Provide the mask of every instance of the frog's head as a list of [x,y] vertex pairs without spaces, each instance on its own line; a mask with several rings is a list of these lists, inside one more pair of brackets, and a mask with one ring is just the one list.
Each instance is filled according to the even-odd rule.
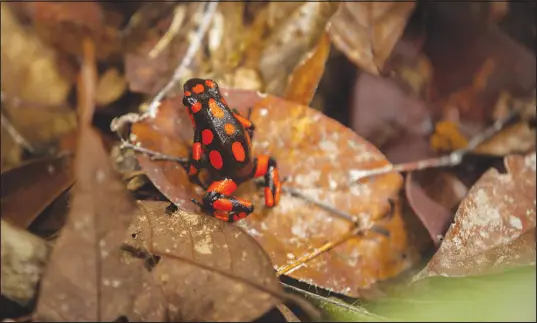
[[188,80],[183,86],[184,91],[184,95],[183,104],[189,108],[198,102],[202,104],[207,102],[211,98],[219,101],[221,97],[217,83],[209,79],[204,79],[194,78]]

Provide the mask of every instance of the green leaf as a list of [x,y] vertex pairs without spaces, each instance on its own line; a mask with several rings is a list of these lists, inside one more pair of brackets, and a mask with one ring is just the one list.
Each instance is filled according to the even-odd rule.
[[399,294],[397,298],[392,297],[383,299],[365,306],[371,311],[397,321],[529,321],[536,321],[536,269],[534,265],[510,270],[499,274],[459,278],[447,277],[436,277],[424,279],[413,284],[403,293]]

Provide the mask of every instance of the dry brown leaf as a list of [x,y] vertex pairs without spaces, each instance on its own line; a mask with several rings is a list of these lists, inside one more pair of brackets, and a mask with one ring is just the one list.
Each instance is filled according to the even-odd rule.
[[535,91],[536,79],[536,62],[534,53],[516,42],[494,25],[489,23],[472,10],[475,4],[468,2],[451,3],[427,2],[428,18],[426,28],[436,32],[428,33],[423,49],[433,65],[434,75],[434,87],[427,99],[441,107],[443,116],[456,115],[455,122],[479,123],[483,126],[492,119],[492,111],[497,100],[502,92],[510,93],[514,97],[524,97]]
[[111,58],[117,58],[120,53],[122,41],[120,41],[118,28],[122,19],[115,13],[110,10],[105,10],[103,4],[96,2],[39,2],[23,1],[16,4],[16,8],[23,14],[32,20],[35,29],[41,38],[54,45],[62,52],[78,56],[82,54],[82,39],[87,36],[91,37],[96,44],[96,54],[98,60],[103,60]]
[[[1,58],[2,102],[2,111],[15,129],[29,144],[35,147],[54,139],[60,135],[73,129],[76,125],[76,116],[74,112],[64,105],[71,85],[61,74],[58,68],[56,52],[40,40],[33,29],[24,27],[15,16],[9,4],[1,3],[1,31],[2,35]],[[17,150],[11,151],[10,158],[16,160]],[[9,145],[9,141],[2,136],[2,142]],[[2,153],[9,153],[7,148],[2,147]]]
[[475,275],[504,270],[507,266],[535,263],[536,187],[536,154],[532,153],[525,156],[509,156],[505,158],[505,164],[508,174],[501,174],[495,169],[488,170],[470,190],[467,196],[460,205],[455,217],[455,221],[449,230],[440,248],[423,271],[417,275],[416,279],[432,276],[458,276]]
[[105,106],[110,103],[116,100],[125,92],[127,85],[124,76],[120,74],[118,70],[114,68],[110,68],[100,77],[97,87],[96,97],[96,101],[99,106]]
[[408,95],[391,80],[366,73],[360,73],[354,87],[350,124],[355,131],[376,146],[380,148],[392,163],[409,162],[430,156],[428,138],[432,128],[432,120],[429,109],[424,102]]
[[315,94],[318,85],[324,71],[326,61],[328,58],[330,51],[330,40],[326,32],[321,38],[315,48],[295,69],[292,75],[284,97],[286,100],[295,102],[304,105],[309,105]]
[[[312,109],[285,101],[271,96],[262,97],[251,91],[223,90],[223,94],[231,106],[246,114],[247,108],[253,106],[252,117],[256,130],[253,146],[254,155],[269,154],[277,160],[281,176],[290,176],[284,186],[295,188],[307,195],[331,205],[342,211],[359,216],[362,223],[377,223],[390,233],[389,239],[380,234],[369,232],[359,237],[355,237],[287,273],[291,277],[347,295],[358,296],[361,290],[372,286],[375,282],[392,277],[410,266],[417,258],[404,226],[397,197],[402,181],[399,174],[384,175],[360,184],[349,186],[352,170],[379,167],[388,163],[377,149],[349,130]],[[273,209],[264,208],[260,190],[250,181],[239,188],[236,195],[251,200],[256,208],[253,214],[238,224],[260,243],[279,269],[291,264],[320,247],[348,233],[353,224],[299,198],[283,195],[279,206]],[[143,147],[174,156],[184,157],[188,155],[193,133],[190,120],[181,104],[181,96],[163,102],[155,119],[133,125],[131,139]],[[190,183],[183,167],[173,162],[153,161],[147,156],[139,155],[140,165],[157,188],[169,199],[181,208],[194,211],[198,209],[189,199],[199,198],[204,194],[201,188]],[[395,201],[392,210],[389,200]]]
[[22,100],[51,105],[61,105],[65,100],[71,85],[60,75],[56,62],[56,55],[54,51],[40,40],[32,28],[26,28],[18,21],[9,4],[1,3],[1,34],[2,38],[1,55],[1,62],[2,92],[9,97],[16,97]]
[[348,58],[365,71],[377,75],[381,73],[385,62],[389,57],[396,43],[403,32],[408,19],[415,7],[415,2],[344,2],[337,13],[331,19],[330,36],[335,46],[345,53]]
[[280,22],[270,34],[264,44],[260,54],[258,67],[265,85],[265,92],[278,96],[284,95],[286,89],[289,81],[289,77],[304,58],[318,43],[325,31],[326,26],[329,20],[337,10],[339,3],[326,2],[306,2],[287,15],[285,20]]
[[73,156],[62,156],[60,157],[45,158],[31,161],[2,173],[1,178],[2,191],[1,192],[1,211],[2,219],[6,220],[20,228],[25,229],[38,217],[41,212],[74,183],[73,168]]
[[129,321],[149,320],[148,321],[162,320],[165,315],[160,290],[154,287],[152,278],[140,263],[128,264],[122,263],[120,247],[132,216],[138,209],[115,174],[97,132],[90,126],[94,109],[95,81],[95,61],[92,43],[85,42],[85,61],[82,69],[79,87],[79,110],[81,123],[77,148],[77,157],[75,161],[75,174],[77,182],[73,192],[74,196],[68,220],[56,243],[42,280],[36,311],[37,318],[42,321],[113,321],[125,316]]
[[[146,201],[139,203],[145,212],[135,219],[129,230],[131,237],[128,243],[136,248],[147,250],[161,258],[154,270],[154,276],[162,286],[166,299],[168,311],[168,320],[173,321],[210,321],[234,322],[255,320],[280,302],[283,291],[273,269],[269,258],[254,240],[237,227],[228,225],[216,219],[199,214],[182,211],[166,214],[167,202]],[[236,306],[240,303],[240,311]]]
[[[124,61],[125,63],[125,77],[131,91],[145,93],[153,95],[157,93],[170,79],[175,69],[183,59],[190,42],[188,35],[192,28],[196,26],[200,18],[196,13],[199,7],[203,5],[203,3],[189,3],[177,4],[185,7],[187,17],[191,17],[186,25],[181,27],[178,34],[174,37],[166,47],[161,50],[157,57],[152,58],[148,55],[158,43],[163,32],[165,33],[171,21],[163,26],[162,23],[166,19],[162,19],[155,26],[147,31],[144,39],[132,49],[125,53]],[[196,66],[190,66],[189,69],[196,69]]]
[[3,127],[1,127],[0,140],[0,160],[1,164],[0,169],[2,171],[14,167],[20,163],[21,157],[24,148],[18,142],[14,140],[12,135]]
[[467,187],[453,175],[445,171],[436,169],[431,169],[418,172],[412,172],[406,177],[405,186],[405,193],[410,206],[427,230],[432,240],[436,246],[440,245],[444,235],[451,224],[454,214],[454,209],[466,195],[467,191]]

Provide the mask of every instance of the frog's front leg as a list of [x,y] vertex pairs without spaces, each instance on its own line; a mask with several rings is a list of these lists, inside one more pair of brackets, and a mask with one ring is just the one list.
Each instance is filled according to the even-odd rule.
[[232,179],[225,179],[223,180],[214,182],[209,187],[201,202],[194,199],[192,201],[199,206],[210,215],[220,220],[228,222],[235,222],[246,217],[253,212],[254,206],[249,202],[245,200],[231,196],[231,194],[237,189],[237,185]]
[[187,171],[190,181],[198,185],[199,185],[205,189],[207,189],[207,185],[205,185],[200,181],[199,174],[200,170],[203,166],[203,162],[205,158],[203,150],[201,143],[201,137],[200,132],[196,129],[194,133],[194,136],[192,148],[190,156],[188,163],[184,166]]
[[271,157],[266,155],[259,155],[254,161],[255,169],[254,178],[263,176],[265,180],[265,192],[264,190],[265,198],[265,205],[268,207],[274,207],[279,203],[281,191],[281,182],[279,178],[279,172],[277,168],[277,164],[275,160]]

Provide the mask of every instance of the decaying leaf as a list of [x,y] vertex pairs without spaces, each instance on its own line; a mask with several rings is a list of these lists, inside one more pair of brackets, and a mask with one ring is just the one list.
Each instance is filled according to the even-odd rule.
[[[1,3],[1,31],[2,35],[1,58],[2,102],[2,111],[16,130],[31,144],[37,145],[47,142],[72,129],[76,124],[76,114],[64,104],[71,86],[70,82],[60,73],[57,62],[58,58],[56,52],[40,40],[34,29],[25,27],[15,16],[10,4]],[[3,137],[2,143],[8,143]],[[2,148],[2,152],[8,152]],[[16,159],[12,155],[10,159]]]
[[312,52],[310,56],[305,58],[296,68],[292,75],[284,97],[286,100],[298,103],[304,105],[309,105],[315,94],[319,82],[323,74],[326,61],[328,58],[330,50],[330,40],[327,34],[324,34],[320,39],[316,47]]
[[[370,144],[334,121],[311,109],[270,96],[262,97],[250,91],[222,90],[229,104],[246,115],[247,107],[253,107],[252,116],[256,129],[253,145],[254,156],[261,154],[269,154],[277,160],[281,177],[289,177],[284,186],[297,189],[306,195],[330,205],[349,214],[356,215],[363,224],[377,223],[390,233],[388,238],[372,231],[351,239],[286,273],[294,278],[351,296],[360,295],[359,290],[370,287],[377,281],[392,277],[412,264],[416,259],[415,250],[411,247],[401,216],[397,196],[403,180],[399,174],[384,175],[358,184],[350,185],[351,170],[379,167],[388,163],[386,159]],[[248,218],[237,223],[263,246],[277,268],[282,268],[329,242],[335,240],[348,233],[352,224],[323,209],[310,204],[299,198],[283,195],[279,206],[272,209],[264,209],[260,190],[251,181],[242,185],[234,194],[252,201],[257,209]],[[188,155],[193,133],[190,120],[181,104],[181,96],[163,102],[155,119],[149,119],[133,125],[131,139],[145,148],[174,156],[184,157]],[[169,199],[179,207],[186,210],[198,210],[189,199],[202,197],[203,192],[201,188],[190,183],[183,167],[171,161],[153,161],[148,156],[138,155],[140,165],[157,188]]]
[[25,229],[38,217],[41,212],[74,183],[73,168],[73,156],[64,156],[49,158],[45,158],[28,162],[13,169],[6,171],[1,174],[1,215],[3,219],[20,228]]
[[416,278],[422,278],[430,276],[460,276],[473,275],[502,270],[509,266],[515,265],[535,263],[536,187],[536,179],[535,152],[525,156],[509,156],[505,158],[505,165],[507,169],[507,174],[500,174],[494,168],[487,171],[470,190],[467,196],[460,205],[455,217],[455,221],[447,233],[442,244],[427,266]]
[[52,105],[58,105],[64,102],[71,85],[61,76],[56,65],[56,53],[38,38],[33,29],[24,27],[18,20],[11,9],[9,4],[1,3],[1,29],[2,37],[1,58],[2,90],[7,97],[16,97],[22,100]]
[[472,9],[473,4],[468,2],[450,3],[431,2],[426,4],[428,9],[427,30],[435,30],[427,34],[423,50],[430,60],[434,71],[433,80],[435,84],[428,99],[439,104],[446,119],[451,115],[457,116],[451,121],[483,122],[491,119],[492,111],[501,92],[508,92],[514,97],[526,96],[535,90],[536,78],[535,70],[536,62],[534,54],[510,38],[496,26],[479,17]]
[[440,244],[444,235],[452,222],[454,209],[466,194],[467,190],[466,186],[462,183],[453,175],[444,171],[433,169],[419,172],[412,172],[406,177],[405,186],[405,193],[408,201],[414,212],[423,224],[436,246]]
[[345,53],[349,59],[365,71],[377,75],[382,73],[384,64],[402,33],[409,17],[415,8],[415,2],[344,2],[337,13],[331,18],[330,36],[335,46]]
[[259,63],[259,70],[265,83],[265,92],[279,96],[283,95],[288,84],[288,78],[304,58],[304,55],[310,52],[316,45],[324,34],[326,24],[338,8],[339,4],[330,2],[305,2],[288,15],[271,33],[269,37],[266,41],[260,54]]
[[85,60],[79,85],[79,109],[81,122],[75,164],[76,183],[70,214],[52,253],[43,278],[36,310],[37,319],[43,321],[113,321],[123,316],[132,321],[146,320],[150,321],[163,320],[164,314],[163,302],[159,288],[154,288],[153,279],[140,263],[126,264],[121,261],[121,246],[132,215],[136,213],[137,209],[109,162],[98,133],[91,126],[92,114],[94,110],[95,80],[95,62],[91,43],[85,42]]
[[166,28],[162,24],[158,24],[147,32],[145,39],[133,49],[125,53],[125,76],[131,91],[151,94],[154,95],[167,83],[172,75],[174,70],[182,60],[191,41],[188,37],[188,31],[199,22],[200,17],[197,13],[199,6],[203,6],[203,3],[185,3],[176,5],[185,7],[186,16],[191,18],[188,25],[188,28],[183,26],[166,47],[162,49],[156,57],[150,57],[149,53],[155,48],[159,41],[159,32],[165,32]]
[[99,106],[104,106],[118,99],[125,91],[127,86],[126,81],[116,68],[111,68],[104,73],[100,78],[98,83],[96,95],[96,101]]
[[121,48],[121,44],[118,27],[121,23],[121,17],[116,14],[111,10],[104,10],[102,3],[94,2],[30,2],[20,2],[15,5],[19,12],[31,19],[35,29],[41,38],[57,47],[60,51],[74,55],[80,55],[82,52],[82,39],[85,37],[91,37],[96,44],[96,55],[98,60],[102,60],[117,57]]
[[[131,237],[128,243],[136,248],[148,250],[153,254],[161,257],[154,270],[154,275],[162,286],[166,298],[169,320],[174,321],[220,321],[225,322],[250,321],[259,317],[281,301],[279,297],[283,292],[274,272],[269,258],[254,240],[237,227],[228,225],[216,219],[199,214],[182,211],[167,214],[166,209],[169,203],[145,201],[140,203],[144,213],[135,219],[129,230]],[[236,306],[240,303],[240,311]]]
[[380,148],[392,163],[406,162],[428,157],[430,154],[428,140],[428,136],[432,128],[432,117],[430,111],[425,103],[408,95],[392,81],[384,78],[366,73],[360,73],[354,87],[351,111],[350,122],[352,129],[376,146]]

